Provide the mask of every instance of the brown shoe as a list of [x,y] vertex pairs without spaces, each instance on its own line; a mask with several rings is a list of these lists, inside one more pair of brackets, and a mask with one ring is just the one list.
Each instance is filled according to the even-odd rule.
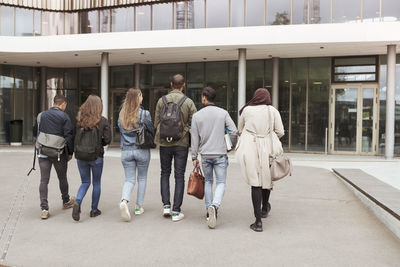
[[43,219],[44,220],[49,218],[50,214],[48,210],[42,210],[41,215],[41,219]]
[[68,202],[64,203],[63,204],[63,209],[67,209],[72,208],[75,202],[76,197],[75,199],[75,197],[70,197],[70,200]]

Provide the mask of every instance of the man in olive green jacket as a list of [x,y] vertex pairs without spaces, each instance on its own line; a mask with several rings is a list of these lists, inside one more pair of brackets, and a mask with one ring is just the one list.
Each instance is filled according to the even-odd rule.
[[[181,211],[181,207],[183,199],[185,184],[185,172],[187,161],[190,136],[189,136],[192,117],[197,110],[194,103],[190,98],[186,98],[181,106],[181,116],[183,127],[182,137],[178,140],[170,142],[160,137],[161,114],[164,104],[162,98],[160,98],[157,104],[155,114],[155,122],[156,132],[155,141],[160,147],[161,179],[161,193],[163,205],[163,215],[168,216],[172,215],[172,221],[178,221],[184,218],[184,215]],[[184,76],[178,74],[173,77],[171,84],[172,91],[166,95],[167,102],[177,103],[185,96],[182,92],[185,86]],[[174,158],[175,182],[175,187],[173,207],[171,215],[170,190],[169,177],[170,179],[172,161]]]

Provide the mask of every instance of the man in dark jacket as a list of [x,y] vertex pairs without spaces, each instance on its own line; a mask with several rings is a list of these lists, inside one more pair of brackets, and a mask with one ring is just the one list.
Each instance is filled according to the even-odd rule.
[[73,206],[75,199],[74,197],[70,197],[68,192],[69,188],[67,177],[67,162],[72,159],[73,151],[73,130],[69,116],[64,112],[67,105],[66,97],[60,95],[55,96],[53,105],[50,109],[39,114],[33,129],[33,134],[36,138],[41,133],[57,136],[65,139],[65,146],[63,151],[59,156],[54,158],[47,156],[42,153],[38,153],[41,176],[41,180],[39,189],[42,213],[41,214],[41,219],[46,219],[50,216],[48,202],[48,186],[52,164],[54,165],[59,181],[59,185],[62,197],[63,204],[63,208],[67,209]]

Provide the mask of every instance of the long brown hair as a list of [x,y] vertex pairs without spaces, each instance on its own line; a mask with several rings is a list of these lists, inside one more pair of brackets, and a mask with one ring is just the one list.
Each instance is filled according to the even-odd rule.
[[121,105],[120,119],[122,126],[124,129],[129,130],[136,128],[136,122],[138,118],[138,114],[140,106],[140,101],[139,99],[142,94],[141,90],[139,89],[129,89],[126,94],[122,106]]
[[243,111],[247,106],[266,105],[271,105],[271,98],[270,94],[268,90],[264,88],[258,88],[254,93],[253,98],[242,107],[239,112],[239,115],[241,115]]
[[81,105],[77,118],[77,125],[86,129],[91,129],[97,126],[100,121],[102,117],[102,113],[103,107],[102,102],[99,96],[93,95],[89,95],[85,102]]

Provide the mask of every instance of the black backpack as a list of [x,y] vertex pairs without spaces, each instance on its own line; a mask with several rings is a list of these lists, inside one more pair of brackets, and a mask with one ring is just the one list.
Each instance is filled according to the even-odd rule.
[[145,111],[142,111],[139,115],[139,126],[136,130],[136,145],[141,149],[147,149],[154,148],[157,146],[154,142],[154,129],[151,124],[151,128],[149,128],[145,122],[145,120],[144,115]]
[[188,97],[184,96],[176,103],[172,102],[168,102],[166,96],[163,96],[162,99],[164,105],[161,111],[160,122],[160,138],[165,139],[168,143],[173,142],[179,140],[183,137],[183,133],[184,127],[181,114],[181,107],[184,102]]
[[93,161],[97,159],[100,154],[99,139],[99,131],[97,127],[93,127],[92,129],[86,130],[81,127],[77,128],[77,129],[74,141],[74,148],[75,158],[80,160],[87,161]]

